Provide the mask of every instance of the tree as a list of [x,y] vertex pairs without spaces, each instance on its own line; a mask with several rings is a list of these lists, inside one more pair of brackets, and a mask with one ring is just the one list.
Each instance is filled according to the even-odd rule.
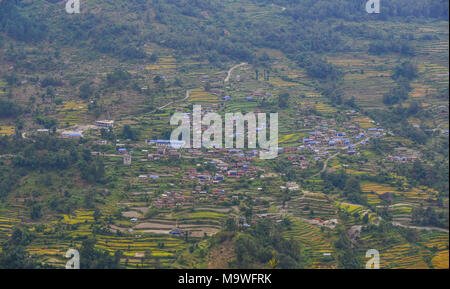
[[92,87],[89,83],[85,83],[81,85],[79,89],[79,97],[83,99],[86,99],[92,96],[93,92],[94,92]]
[[123,128],[122,130],[122,134],[125,139],[138,140],[139,132],[137,130],[133,129],[132,129],[130,125],[126,124]]
[[350,176],[347,180],[344,189],[345,194],[351,194],[360,193],[361,191],[360,183],[358,179],[355,176]]
[[278,99],[278,104],[280,108],[287,108],[288,106],[289,99],[290,95],[288,92],[285,92],[281,93]]
[[358,204],[366,204],[367,200],[366,201],[366,197],[361,194],[361,188],[359,180],[354,176],[350,176],[347,180],[345,184],[344,190],[344,194],[349,200]]
[[120,269],[120,259],[121,255],[120,251],[116,252],[113,257],[107,252],[102,251],[94,247],[95,243],[95,239],[87,239],[82,242],[82,245],[79,251],[80,253],[80,269]]
[[225,222],[224,229],[226,231],[235,231],[237,230],[237,226],[236,222],[234,218],[227,218]]
[[395,67],[395,71],[392,77],[394,79],[398,79],[399,77],[403,77],[409,80],[411,80],[418,76],[418,69],[416,65],[410,62],[403,62],[402,64]]
[[31,207],[30,218],[34,220],[39,219],[42,217],[42,211],[41,213],[42,207],[40,204],[36,204]]

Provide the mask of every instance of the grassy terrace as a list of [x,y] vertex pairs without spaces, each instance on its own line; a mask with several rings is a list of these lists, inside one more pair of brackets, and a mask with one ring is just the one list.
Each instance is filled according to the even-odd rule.
[[379,236],[374,236],[363,232],[360,238],[364,244],[364,248],[376,248],[380,253],[380,268],[404,269],[409,268],[423,269],[430,268],[441,268],[446,260],[448,264],[448,234],[436,231],[430,232],[424,231],[420,231],[418,235],[419,242],[413,244],[409,243],[393,232],[387,234],[384,241],[379,240]]
[[[296,218],[291,218],[292,223],[290,230],[286,231],[284,234],[286,238],[298,241],[305,257],[309,259],[313,268],[330,268],[335,266],[334,254],[334,250],[326,232],[323,232],[317,227],[302,221]],[[332,254],[329,257],[327,253]]]
[[[302,260],[307,268],[340,268],[341,248],[334,248],[338,229],[347,230],[353,226],[364,226],[356,248],[362,259],[366,250],[374,248],[381,252],[381,268],[448,268],[448,234],[441,232],[377,226],[379,220],[413,226],[413,210],[421,206],[432,208],[444,225],[448,225],[448,190],[419,184],[411,176],[412,165],[385,161],[399,146],[417,150],[424,165],[434,168],[448,161],[448,137],[444,133],[448,128],[448,21],[407,20],[353,22],[346,19],[319,24],[319,20],[303,32],[289,10],[297,3],[284,7],[265,2],[226,0],[205,2],[191,11],[165,1],[87,1],[86,6],[93,11],[80,27],[95,27],[78,46],[66,46],[71,37],[36,43],[14,40],[0,30],[0,99],[20,105],[22,112],[18,118],[0,118],[0,137],[24,134],[30,140],[44,124],[36,122],[39,116],[55,119],[57,132],[93,125],[95,120],[115,119],[112,135],[102,136],[96,127],[85,131],[83,140],[75,140],[79,161],[64,170],[42,167],[18,167],[13,162],[16,153],[32,160],[33,151],[10,147],[12,154],[0,152],[0,186],[10,167],[17,172],[17,181],[4,199],[0,188],[0,246],[8,241],[15,227],[25,228],[36,236],[25,249],[40,261],[62,268],[67,260],[64,255],[69,248],[78,248],[89,236],[96,240],[95,247],[111,254],[122,251],[121,266],[125,268],[157,268],[208,267],[210,259],[223,254],[234,260],[234,245],[231,240],[215,252],[210,251],[211,236],[224,229],[227,218],[246,221],[252,228],[266,214],[277,219],[287,217],[292,221],[283,231],[283,236],[298,242],[302,251]],[[147,153],[155,153],[157,149],[144,144],[144,140],[167,139],[174,127],[168,124],[174,112],[190,112],[195,104],[221,114],[232,112],[279,112],[279,145],[283,148],[303,148],[291,153],[281,153],[276,160],[246,159],[223,153],[188,156],[184,150],[181,159],[147,160]],[[406,115],[403,122],[383,123],[374,112],[383,112],[395,119],[397,103],[388,108],[382,98],[399,84],[393,77],[397,67],[407,60],[417,66],[417,76],[410,81],[411,90],[401,106],[408,109],[413,102],[418,104],[419,113]],[[309,150],[303,141],[311,132],[320,131],[329,137],[335,132],[345,132],[353,145],[357,142],[356,133],[384,127],[386,133],[375,142],[373,137],[367,145],[358,145],[354,156],[347,152],[350,148],[318,144]],[[342,92],[343,103],[335,105],[323,92],[330,79],[316,76],[298,58],[310,53],[325,60],[343,73],[343,78],[335,83]],[[80,174],[78,164],[93,151],[100,152],[105,171],[103,180],[88,180]],[[392,38],[412,46],[414,53],[409,55],[385,51],[378,54],[369,53],[370,44],[388,42]],[[332,175],[341,171],[348,177],[356,177],[367,203],[348,196],[345,182],[331,182]],[[238,178],[230,177],[213,164],[218,159],[232,166],[243,163],[257,172]],[[187,174],[194,167],[199,172],[220,173],[226,176],[220,183],[204,182]],[[326,38],[277,46],[285,31],[293,39],[307,37],[311,29],[318,29],[316,36]],[[424,143],[415,142],[416,130],[407,135],[394,130],[407,123],[423,132]],[[131,165],[125,166],[116,142],[133,154]],[[56,30],[66,17],[56,13],[49,20],[50,30]],[[189,236],[177,237],[169,233],[176,227],[188,231]],[[334,47],[322,46],[337,34],[342,41]],[[62,81],[59,85],[41,86],[45,77]],[[80,97],[80,87],[87,84],[92,90],[88,96]],[[228,81],[224,81],[230,68],[245,61],[249,64],[234,69]],[[319,222],[338,220],[338,228],[328,228]],[[40,205],[42,216],[31,218],[34,205]],[[286,190],[287,183],[294,180],[300,188],[295,191]],[[128,58],[126,53],[146,52],[146,57]],[[122,131],[127,124],[136,134],[133,138]],[[94,43],[103,34],[113,42]],[[54,4],[48,3],[44,14],[58,9]],[[117,81],[111,80],[118,69],[124,73]],[[284,106],[278,101],[287,93],[290,97]],[[93,144],[102,138],[109,140],[107,145]],[[392,204],[382,199],[393,192]],[[34,5],[27,3],[24,13],[29,13]],[[239,40],[245,32],[251,33],[251,38]],[[228,55],[238,46],[238,57]],[[264,33],[252,33],[255,27],[259,27]],[[185,37],[193,42],[176,43]],[[356,105],[345,103],[354,97]],[[238,234],[246,235],[246,230],[240,228]],[[216,8],[210,10],[210,2],[215,2]],[[171,8],[179,14],[171,17]],[[430,168],[430,176],[438,175]]]

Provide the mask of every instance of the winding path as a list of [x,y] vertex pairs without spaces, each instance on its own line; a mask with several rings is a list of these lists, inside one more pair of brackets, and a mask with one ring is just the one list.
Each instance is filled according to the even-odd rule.
[[[233,70],[239,67],[247,65],[247,63],[245,62],[238,64],[232,67],[228,70],[226,78],[225,77],[224,82],[228,82],[231,76]],[[186,90],[186,97],[181,100],[175,101],[170,102],[158,108],[158,109],[162,109],[174,103],[183,101],[187,100],[190,96],[190,90]]]
[[228,82],[231,76],[232,71],[237,68],[243,66],[247,65],[248,64],[244,62],[242,63],[241,63],[237,65],[234,66],[228,70],[226,78],[225,77],[224,82]]
[[[326,159],[323,165],[323,168],[317,173],[312,176],[313,177],[315,177],[319,175],[325,171],[327,169],[328,163],[329,160],[337,156],[340,152],[337,152],[333,155],[332,155]],[[355,142],[355,146],[360,145],[362,142],[370,140],[370,137],[368,137],[364,139],[356,143]]]
[[335,157],[340,153],[338,152],[336,153],[335,154],[331,156],[326,159],[323,165],[323,168],[317,173],[312,176],[313,177],[315,177],[319,175],[324,172],[327,168],[328,162],[329,160]]
[[179,102],[187,100],[190,96],[190,90],[186,90],[186,94],[185,98],[181,99],[183,100],[173,101],[168,103],[158,108],[158,109],[162,109],[176,102]]
[[447,233],[449,233],[449,230],[447,229],[437,227],[427,226],[421,226],[405,225],[398,222],[392,222],[392,225],[395,226],[420,230],[425,230],[429,231],[434,230],[441,231]]

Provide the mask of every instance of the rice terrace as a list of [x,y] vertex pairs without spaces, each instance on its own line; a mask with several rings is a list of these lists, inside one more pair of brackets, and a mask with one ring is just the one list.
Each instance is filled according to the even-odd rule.
[[[448,1],[436,0],[208,0],[129,0],[105,1],[81,0],[79,12],[65,0],[0,1],[0,269],[239,269],[257,269],[260,274],[286,269],[449,269],[449,60]],[[189,142],[195,141],[195,135],[210,136],[209,140],[230,138],[233,146],[182,146],[184,139],[170,139],[175,128],[172,116],[189,125]],[[231,120],[232,134],[225,133],[226,114],[258,115],[255,135],[263,135],[271,147],[252,146],[249,134],[254,125],[246,119],[240,133],[238,120]],[[211,133],[210,115],[216,116],[221,128]],[[274,114],[277,118],[277,133],[272,134]],[[275,154],[273,158],[262,157],[271,148]],[[268,115],[264,123],[258,116]],[[243,136],[243,147],[237,146]]]

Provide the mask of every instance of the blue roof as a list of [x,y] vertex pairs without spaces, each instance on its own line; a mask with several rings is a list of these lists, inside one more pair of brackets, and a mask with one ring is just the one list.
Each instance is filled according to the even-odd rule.
[[168,144],[172,144],[170,145],[174,147],[182,145],[181,146],[185,144],[185,141],[179,140],[150,140],[149,143],[153,143]]
[[169,140],[151,140],[148,142],[155,143],[168,143],[171,141]]

